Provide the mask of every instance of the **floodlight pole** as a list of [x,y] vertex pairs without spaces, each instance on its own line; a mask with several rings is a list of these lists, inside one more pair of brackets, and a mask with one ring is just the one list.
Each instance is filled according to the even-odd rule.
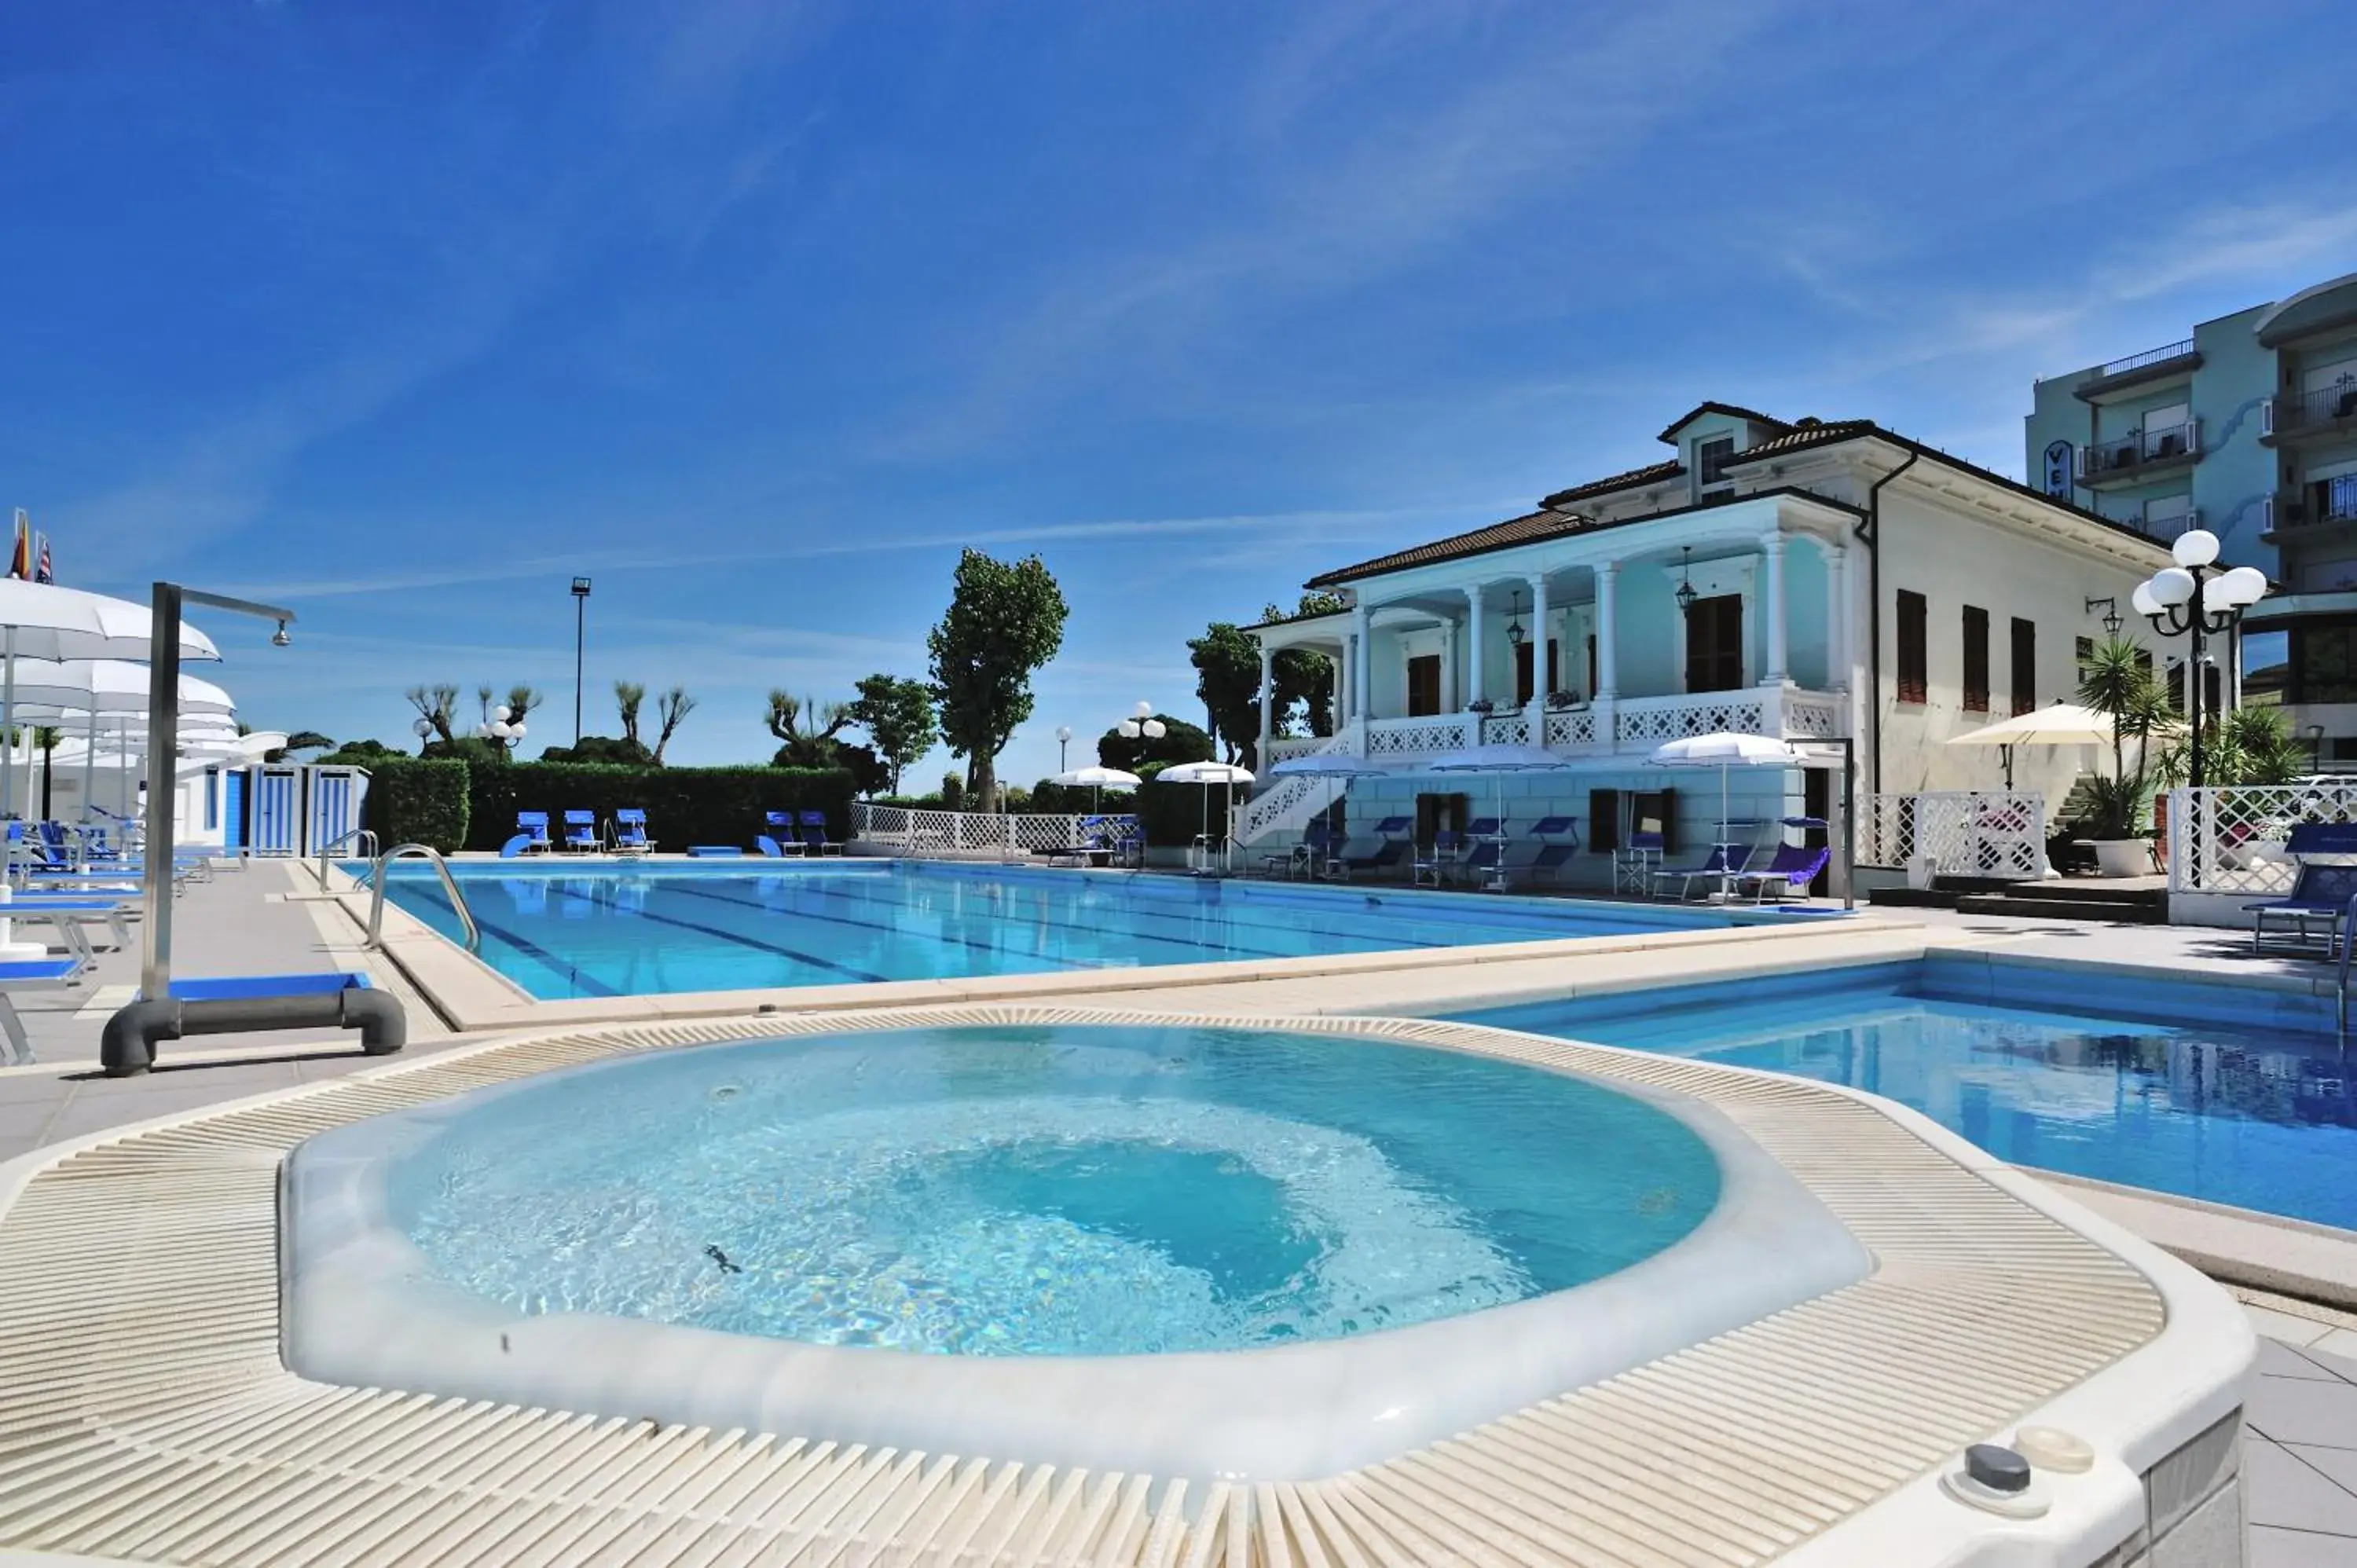
[[584,651],[586,634],[586,603],[591,593],[592,579],[584,575],[572,578],[571,591],[576,601],[576,721],[575,747],[579,747],[582,733]]
[[[296,619],[294,611],[157,581],[153,585],[149,668],[148,733],[145,768],[149,791],[145,844],[143,944],[141,994],[151,1002],[169,996],[175,822],[177,802],[177,737],[183,606],[189,603],[277,621],[280,634]],[[165,777],[156,778],[159,754]]]

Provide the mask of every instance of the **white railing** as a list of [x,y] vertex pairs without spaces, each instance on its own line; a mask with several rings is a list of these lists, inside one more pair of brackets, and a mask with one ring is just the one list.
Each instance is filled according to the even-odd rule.
[[1729,733],[1769,736],[1774,733],[1770,725],[1776,711],[1771,704],[1778,693],[1753,688],[1726,692],[1649,698],[1622,698],[1616,703],[1616,726],[1620,744],[1630,748],[1708,734]]
[[1373,757],[1428,755],[1467,748],[1472,744],[1473,714],[1459,713],[1405,718],[1368,720],[1366,755]]
[[1506,712],[1482,716],[1479,724],[1479,739],[1482,745],[1527,745],[1533,743],[1527,710],[1518,708]]
[[1832,739],[1840,737],[1846,728],[1841,697],[1832,693],[1792,690],[1782,693],[1782,739]]
[[2044,796],[2036,791],[1937,791],[1910,794],[1868,794],[1859,797],[1856,851],[1858,865],[1905,869],[1915,857],[1928,857],[1935,875],[2016,880],[2041,879],[2047,869]]
[[1263,771],[1275,763],[1304,756],[1319,755],[1332,749],[1336,736],[1272,736],[1262,758]]
[[1082,815],[1075,813],[974,813],[855,802],[851,811],[854,839],[909,858],[1027,858],[1036,852],[1076,847],[1081,842]]
[[1566,751],[1589,751],[1597,748],[1598,737],[1598,714],[1591,709],[1550,711],[1544,717],[1544,745],[1549,750]]
[[2167,799],[2167,864],[2170,892],[2272,896],[2289,892],[2297,879],[2298,866],[2283,851],[2292,829],[2304,822],[2357,822],[2357,779],[2346,784],[2225,787],[2171,790]]

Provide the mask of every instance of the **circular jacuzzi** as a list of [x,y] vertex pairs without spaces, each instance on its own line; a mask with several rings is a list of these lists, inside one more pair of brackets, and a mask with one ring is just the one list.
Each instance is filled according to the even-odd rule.
[[1175,1475],[1299,1479],[1340,1473],[1609,1375],[1862,1276],[1869,1260],[1846,1229],[1718,1112],[1678,1095],[1376,1033],[1165,1023],[875,1028],[630,1054],[344,1126],[303,1144],[286,1165],[286,1356],[296,1370],[322,1379],[706,1425]]

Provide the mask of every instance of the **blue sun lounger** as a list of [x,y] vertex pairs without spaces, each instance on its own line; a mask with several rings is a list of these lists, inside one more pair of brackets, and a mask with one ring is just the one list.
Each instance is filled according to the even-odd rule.
[[2314,950],[2320,927],[2323,950],[2335,952],[2343,936],[2342,925],[2357,886],[2357,824],[2306,822],[2294,825],[2285,842],[2284,852],[2299,865],[2295,884],[2288,897],[2244,906],[2255,914],[2254,951],[2266,950],[2272,930],[2297,950]]
[[525,854],[548,852],[553,848],[549,833],[550,817],[546,811],[519,811],[516,815],[517,833],[503,844],[500,854],[503,858]]
[[830,837],[825,814],[822,811],[805,810],[800,813],[800,836],[809,854],[818,855],[832,853],[839,854],[845,852],[845,844]]
[[22,923],[43,923],[56,931],[67,950],[87,960],[95,954],[84,928],[89,922],[106,925],[116,950],[125,950],[132,945],[128,924],[129,914],[139,907],[135,897],[50,892],[17,892],[9,903],[0,906],[0,915]]
[[1683,901],[1691,897],[1694,884],[1698,880],[1712,882],[1727,881],[1731,888],[1749,863],[1752,853],[1749,844],[1715,844],[1708,856],[1697,865],[1684,867],[1664,867],[1653,873],[1654,886],[1661,888],[1674,880],[1681,884],[1677,897]]
[[11,999],[13,991],[57,988],[73,983],[86,968],[88,961],[77,955],[62,958],[0,961],[0,1065],[27,1065],[35,1059],[30,1042]]
[[646,813],[642,808],[622,808],[616,811],[613,817],[613,844],[617,853],[637,854],[651,853],[652,845],[646,831]]
[[567,853],[597,853],[602,847],[597,830],[595,812],[587,810],[572,809],[563,811],[564,832],[562,846]]
[[1566,815],[1543,817],[1532,829],[1533,836],[1542,841],[1540,850],[1527,869],[1534,880],[1543,874],[1552,882],[1559,882],[1563,869],[1579,850],[1577,819]]

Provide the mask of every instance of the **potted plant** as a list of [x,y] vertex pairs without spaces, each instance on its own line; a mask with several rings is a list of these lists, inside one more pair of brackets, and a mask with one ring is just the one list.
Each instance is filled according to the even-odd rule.
[[[2147,654],[2136,644],[2113,636],[2094,649],[2080,668],[2079,701],[2111,719],[2114,768],[2110,779],[2098,775],[2088,782],[2079,833],[2091,842],[2100,875],[2110,876],[2149,875],[2155,863],[2147,819],[2154,788],[2148,746],[2152,736],[2170,724],[2169,699],[2153,676]],[[2135,766],[2128,764],[2131,745]]]
[[1466,711],[1478,716],[1485,718],[1491,715],[1495,710],[1495,703],[1490,699],[1482,697],[1471,700],[1466,705]]
[[1579,700],[1577,693],[1567,690],[1560,690],[1548,693],[1545,702],[1546,708],[1551,712],[1562,712],[1568,711],[1577,706]]

